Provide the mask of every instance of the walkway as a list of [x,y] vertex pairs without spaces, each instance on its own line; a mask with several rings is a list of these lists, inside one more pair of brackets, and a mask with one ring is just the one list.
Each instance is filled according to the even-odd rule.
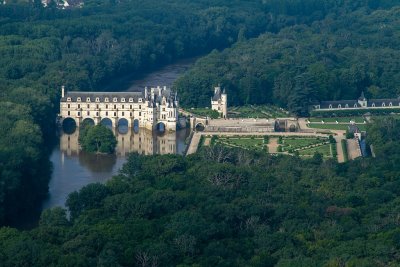
[[347,147],[349,156],[349,160],[352,160],[362,156],[358,140],[356,139],[350,139],[348,140],[347,141]]
[[196,153],[200,141],[201,135],[200,133],[194,133],[191,139],[188,150],[186,154],[187,155],[193,154]]
[[275,153],[277,153],[278,146],[279,146],[278,142],[278,138],[270,138],[269,141],[268,148],[268,152],[272,154]]

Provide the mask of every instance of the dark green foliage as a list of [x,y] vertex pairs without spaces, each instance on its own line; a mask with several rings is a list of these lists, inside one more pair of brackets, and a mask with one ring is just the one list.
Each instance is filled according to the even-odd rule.
[[92,153],[97,153],[110,154],[114,153],[117,142],[116,138],[111,130],[105,126],[99,124],[95,126],[86,125],[81,128],[79,138],[79,142],[83,150],[84,151]]
[[[291,156],[271,156],[243,150],[212,146],[203,148],[197,154],[186,157],[173,155],[143,156],[132,154],[119,174],[111,179],[107,184],[91,184],[70,195],[66,203],[72,218],[67,220],[65,210],[58,208],[44,211],[38,227],[26,233],[7,228],[0,229],[0,260],[4,266],[30,265],[34,266],[71,264],[81,266],[90,266],[102,263],[108,266],[142,266],[145,262],[162,266],[338,266],[338,264],[352,266],[388,266],[397,264],[396,252],[400,246],[400,237],[397,220],[393,219],[393,213],[398,211],[400,184],[397,180],[398,165],[388,163],[388,157],[372,158],[341,164],[331,160],[324,161],[319,153],[307,160]],[[400,127],[400,120],[384,120],[371,127],[372,135],[368,141],[375,143],[378,153],[388,152],[389,147],[378,141],[384,138],[390,142],[400,142],[400,135],[396,132]],[[400,153],[398,149],[389,154],[391,159],[397,159]]]
[[[230,105],[258,104],[271,103],[287,107],[291,111],[299,115],[307,114],[309,105],[320,100],[357,99],[364,90],[368,98],[394,98],[399,94],[399,74],[397,70],[400,69],[399,34],[400,19],[398,6],[387,10],[379,10],[357,9],[361,2],[357,0],[353,8],[347,5],[348,1],[336,1],[337,5],[344,5],[340,8],[332,9],[332,13],[309,25],[296,25],[285,28],[274,34],[266,33],[257,38],[239,42],[232,47],[221,52],[215,51],[198,61],[193,69],[174,84],[182,97],[182,104],[191,107],[207,105],[214,86],[220,83],[228,92]],[[282,9],[276,8],[276,1],[271,9],[291,13],[291,8],[298,2],[299,6],[293,10],[306,6],[312,2],[317,6],[323,1],[310,1],[302,7],[303,1],[290,1],[290,5],[282,1]],[[354,111],[337,111],[337,116],[359,115]],[[325,116],[323,112],[312,112],[312,116]],[[381,113],[390,113],[394,110],[386,109]],[[361,115],[370,110],[363,110]],[[327,6],[334,5],[328,1]]]

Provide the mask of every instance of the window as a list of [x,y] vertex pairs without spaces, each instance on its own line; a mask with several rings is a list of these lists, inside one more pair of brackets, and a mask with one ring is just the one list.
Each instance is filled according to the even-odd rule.
[[122,109],[124,109],[124,105],[122,105]]
[[338,108],[341,108],[341,104],[340,105],[339,103]]
[[133,98],[129,98],[129,102],[133,102]]
[[80,112],[77,112],[77,116],[80,116]]
[[108,105],[106,105],[106,109],[108,109]]
[[96,108],[99,109],[99,105],[97,103]]
[[69,117],[70,115],[70,111],[69,110],[67,114],[68,114]]
[[130,112],[130,117],[132,117],[132,112]]
[[91,101],[89,96],[88,98],[87,96],[86,101],[86,102],[90,102]]
[[97,102],[100,102],[100,99],[98,97],[94,100]]
[[88,103],[87,106],[88,110],[90,107],[90,105]]
[[139,109],[141,109],[141,105],[139,105]]
[[109,98],[107,96],[104,100],[105,102],[109,102]]
[[104,114],[106,114],[107,117],[108,115],[108,111]]
[[99,112],[96,112],[96,116],[99,116]]
[[389,106],[392,107],[392,102],[391,103],[390,101]]
[[70,96],[69,98],[68,96],[67,101],[70,102],[71,100]]
[[132,109],[132,107],[134,106],[130,105],[130,109]]
[[124,112],[122,112],[122,116],[124,116]]
[[385,103],[382,103],[382,107],[385,107]]
[[332,109],[332,105],[330,103],[329,108],[330,109]]
[[80,108],[80,104],[78,104],[78,110]]
[[354,104],[354,108],[357,108],[358,107],[357,104]]
[[138,102],[142,102],[142,98],[140,98],[139,97]]
[[117,116],[116,112],[114,112],[114,116]]
[[121,98],[121,102],[125,102],[125,98]]
[[67,105],[68,109],[70,108],[70,104]]
[[375,103],[374,104],[373,102],[372,107],[375,107]]
[[90,115],[90,111],[87,111],[87,115],[89,116]]
[[348,103],[347,105],[346,103],[345,108],[349,108]]
[[77,100],[79,102],[81,102],[81,97],[78,97]]
[[113,99],[113,102],[117,102],[117,98],[115,96]]
[[114,107],[115,110],[117,108],[115,104]]

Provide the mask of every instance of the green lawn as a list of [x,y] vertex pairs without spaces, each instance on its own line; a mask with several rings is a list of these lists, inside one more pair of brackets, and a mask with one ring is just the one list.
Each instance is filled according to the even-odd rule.
[[319,146],[317,147],[300,150],[298,152],[300,156],[308,156],[306,157],[312,156],[316,153],[315,152],[321,153],[325,158],[332,157],[331,152],[330,144],[326,144],[326,145]]
[[249,137],[239,137],[241,138],[236,137],[236,138],[232,137],[226,138],[228,137],[218,137],[215,142],[220,144],[229,146],[234,147],[239,147],[252,150],[265,150],[267,145],[268,144],[264,143],[264,138],[262,137],[253,138]]
[[232,107],[227,111],[231,114],[228,115],[233,118],[271,118],[286,117],[291,116],[291,114],[285,110],[282,109],[278,107],[266,105],[260,106],[253,105],[249,106]]
[[284,150],[295,149],[312,145],[320,143],[326,142],[329,140],[326,138],[319,138],[321,139],[315,138],[284,138],[283,140]]
[[[348,124],[323,124],[311,123],[307,126],[311,128],[321,129],[338,130],[347,130],[348,128]],[[366,129],[366,125],[364,124],[357,124],[357,125],[361,131],[365,131]]]

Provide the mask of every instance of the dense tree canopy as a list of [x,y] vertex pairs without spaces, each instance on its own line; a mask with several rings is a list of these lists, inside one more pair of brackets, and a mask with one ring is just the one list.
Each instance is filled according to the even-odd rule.
[[81,128],[79,134],[79,142],[83,150],[91,153],[95,153],[110,154],[114,153],[117,142],[116,138],[113,133],[112,130],[100,124],[95,126],[87,125]]
[[60,208],[49,209],[43,212],[38,228],[23,233],[9,228],[0,228],[0,261],[5,266],[29,265],[34,266],[95,266],[332,266],[397,266],[400,243],[400,233],[398,226],[400,183],[398,178],[400,149],[392,148],[377,140],[387,140],[393,144],[399,144],[400,121],[390,119],[372,124],[370,142],[374,142],[378,157],[339,164],[331,160],[323,161],[317,156],[308,160],[290,156],[274,157],[241,150],[232,150],[216,146],[204,149],[197,154],[187,157],[170,155],[150,156],[131,155],[119,174],[105,184],[91,184],[70,195],[66,203],[71,216],[67,218],[66,211]]
[[274,103],[287,107],[294,112],[303,116],[307,111],[307,106],[314,101],[332,99],[357,99],[363,90],[369,98],[392,98],[400,95],[400,64],[400,10],[398,6],[387,10],[358,9],[340,16],[333,13],[322,20],[313,22],[310,26],[298,25],[282,29],[279,33],[268,33],[254,39],[239,42],[232,47],[221,52],[216,51],[198,61],[194,68],[174,84],[180,92],[181,103],[187,106],[208,107],[213,85],[220,83],[228,90],[230,105]]

